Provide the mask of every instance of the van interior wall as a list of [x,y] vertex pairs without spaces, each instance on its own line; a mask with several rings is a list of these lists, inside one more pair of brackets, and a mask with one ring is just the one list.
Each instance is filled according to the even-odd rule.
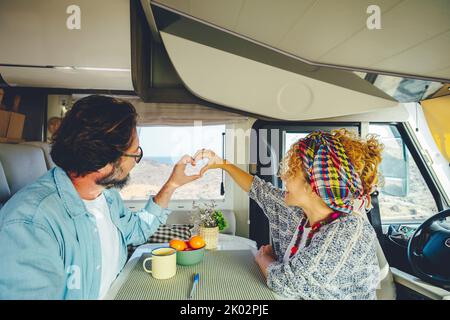
[[22,139],[26,141],[44,141],[44,132],[47,108],[47,93],[41,90],[14,88],[8,87],[4,89],[5,93],[4,104],[7,110],[11,110],[16,96],[20,96],[20,104],[18,110],[18,112],[25,115],[25,121],[22,135]]
[[[228,181],[232,184],[233,196],[233,209],[236,219],[236,235],[248,238],[249,236],[249,201],[248,194],[245,192],[229,178]],[[233,143],[234,148],[231,150],[232,154],[231,158],[227,150],[227,159],[231,159],[242,170],[249,172],[250,154],[250,138],[249,136],[245,139],[245,143]],[[242,122],[234,124],[232,129],[236,132],[250,132],[253,125],[256,120],[255,118],[249,118],[246,122]],[[227,145],[230,145],[229,141],[227,139]]]

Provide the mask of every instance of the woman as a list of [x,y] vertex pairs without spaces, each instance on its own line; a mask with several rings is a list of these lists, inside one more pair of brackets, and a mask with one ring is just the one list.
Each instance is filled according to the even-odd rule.
[[[256,256],[256,261],[267,279],[267,285],[276,293],[285,297],[299,299],[376,299],[376,289],[379,283],[379,269],[376,253],[376,235],[368,220],[356,211],[363,204],[367,204],[366,200],[377,182],[378,166],[381,160],[381,146],[373,136],[366,141],[361,140],[345,129],[329,133],[318,131],[310,134],[293,145],[281,163],[280,174],[287,191],[279,189],[257,177],[249,174],[219,157],[209,150],[197,151],[194,159],[209,158],[209,163],[200,171],[201,175],[209,169],[220,168],[228,172],[238,185],[256,201],[269,219],[271,236],[273,245],[262,246]],[[356,203],[360,204],[357,209],[353,207]]]

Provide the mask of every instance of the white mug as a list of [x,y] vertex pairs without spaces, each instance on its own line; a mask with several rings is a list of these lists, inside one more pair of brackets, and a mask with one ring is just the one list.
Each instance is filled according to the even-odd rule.
[[[168,247],[161,247],[155,249],[151,251],[151,257],[146,258],[143,262],[143,268],[147,273],[151,273],[154,278],[159,279],[168,279],[172,277],[176,274],[176,250],[172,248]],[[150,260],[152,260],[151,270],[147,269],[145,263]]]

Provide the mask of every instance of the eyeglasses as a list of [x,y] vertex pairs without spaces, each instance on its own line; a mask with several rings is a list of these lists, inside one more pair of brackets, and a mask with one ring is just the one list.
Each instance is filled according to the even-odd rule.
[[141,147],[139,145],[138,150],[141,152],[138,154],[131,154],[123,153],[122,155],[127,157],[131,157],[135,158],[135,162],[138,163],[140,162],[143,156],[143,151]]

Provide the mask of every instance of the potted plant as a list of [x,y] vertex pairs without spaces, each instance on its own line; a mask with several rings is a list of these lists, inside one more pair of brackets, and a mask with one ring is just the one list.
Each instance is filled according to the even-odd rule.
[[222,211],[216,207],[216,203],[212,200],[209,202],[198,202],[200,203],[193,202],[193,209],[195,210],[192,216],[193,221],[199,228],[199,235],[205,240],[206,244],[205,249],[213,249],[217,248],[218,236],[220,231],[224,230],[227,226],[227,222],[224,216]]

